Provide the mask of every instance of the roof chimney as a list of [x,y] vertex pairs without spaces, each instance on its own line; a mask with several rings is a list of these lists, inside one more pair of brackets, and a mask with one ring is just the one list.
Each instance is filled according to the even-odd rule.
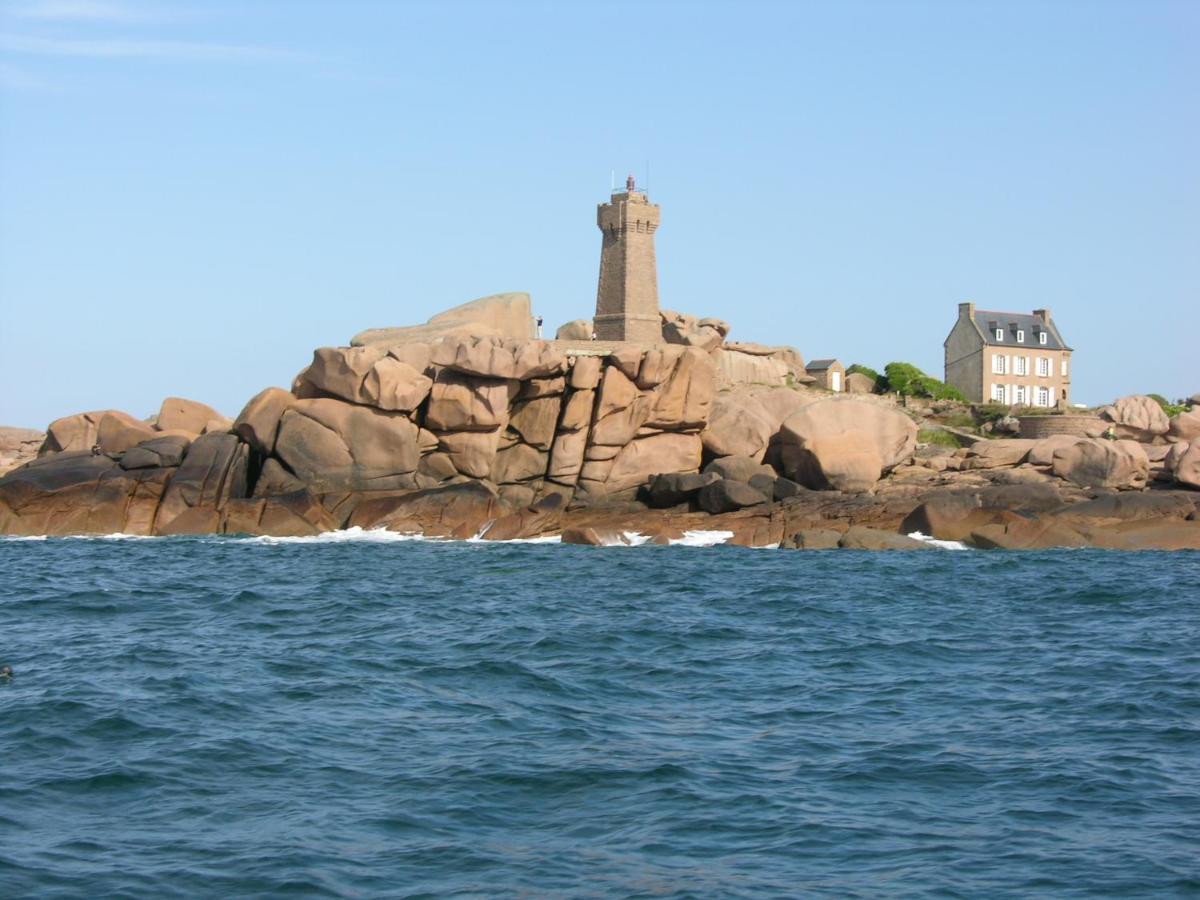
[[969,318],[973,317],[975,306],[974,302],[963,302],[958,304],[959,314],[959,318]]
[[1051,318],[1051,314],[1049,309],[1037,309],[1033,311],[1033,315],[1043,320],[1044,322],[1049,323]]

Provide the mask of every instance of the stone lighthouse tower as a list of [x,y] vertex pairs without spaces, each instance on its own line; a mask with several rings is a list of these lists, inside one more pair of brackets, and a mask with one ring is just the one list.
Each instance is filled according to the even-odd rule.
[[645,191],[637,191],[633,176],[628,177],[624,191],[613,193],[609,203],[598,204],[597,223],[602,233],[602,248],[594,327],[597,339],[642,342],[661,342],[662,338],[658,299],[654,236],[660,220],[659,205],[649,203]]

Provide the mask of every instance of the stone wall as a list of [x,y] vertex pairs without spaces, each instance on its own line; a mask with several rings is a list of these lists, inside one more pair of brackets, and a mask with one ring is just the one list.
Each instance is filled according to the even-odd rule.
[[1097,436],[1103,433],[1108,423],[1095,416],[1073,415],[1048,415],[1044,416],[1018,416],[1020,438],[1039,439],[1059,434],[1084,437]]

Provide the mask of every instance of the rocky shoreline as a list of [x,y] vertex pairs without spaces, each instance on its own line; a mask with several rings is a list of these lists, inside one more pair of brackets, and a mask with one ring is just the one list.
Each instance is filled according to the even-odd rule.
[[727,343],[725,322],[663,312],[663,343],[648,345],[529,339],[527,295],[502,295],[462,306],[415,328],[363,332],[347,347],[321,347],[288,389],[268,388],[252,398],[232,422],[202,403],[170,397],[150,422],[113,410],[76,414],[51,423],[34,459],[27,459],[33,438],[23,433],[0,484],[0,535],[181,534],[313,535],[353,527],[465,539],[506,540],[561,534],[564,543],[628,544],[627,532],[664,544],[689,531],[728,531],[733,545],[789,548],[929,549],[910,532],[982,548],[1200,549],[1200,409],[1194,407],[1169,419],[1151,397],[1126,397],[1101,411],[1108,437],[1057,434],[1035,440],[960,437],[963,448],[918,442],[917,414],[884,397],[834,395],[805,386],[803,361],[794,349]]

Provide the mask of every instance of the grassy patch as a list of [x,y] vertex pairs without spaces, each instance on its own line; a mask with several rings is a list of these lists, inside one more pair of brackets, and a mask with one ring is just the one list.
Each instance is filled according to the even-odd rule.
[[956,448],[960,446],[959,442],[951,433],[938,429],[920,429],[917,438],[919,443]]
[[954,428],[973,429],[977,426],[974,417],[968,413],[963,412],[961,413],[953,413],[940,418],[941,424]]

